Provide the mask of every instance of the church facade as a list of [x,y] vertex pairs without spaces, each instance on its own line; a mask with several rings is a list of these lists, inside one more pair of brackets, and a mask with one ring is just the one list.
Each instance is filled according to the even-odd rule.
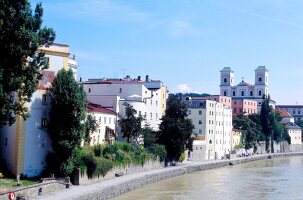
[[[224,67],[220,72],[220,94],[223,96],[228,96],[232,98],[233,99],[249,99],[256,100],[258,103],[258,111],[260,111],[262,102],[263,100],[263,95],[268,95],[269,93],[269,73],[268,69],[264,66],[259,66],[255,71],[255,83],[253,84],[248,83],[243,80],[239,83],[236,86],[235,75],[235,74],[233,70],[229,67]],[[270,103],[274,108],[275,103],[272,99]]]

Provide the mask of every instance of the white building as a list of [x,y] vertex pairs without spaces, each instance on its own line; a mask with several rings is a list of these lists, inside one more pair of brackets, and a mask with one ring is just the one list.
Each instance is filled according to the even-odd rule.
[[89,79],[87,82],[83,83],[84,89],[87,94],[88,100],[93,103],[98,104],[115,112],[120,116],[124,116],[125,108],[124,103],[131,104],[136,111],[138,115],[145,117],[146,121],[150,126],[153,130],[158,130],[160,122],[161,117],[165,114],[166,106],[167,93],[168,93],[167,89],[160,80],[150,80],[147,75],[145,81],[142,81],[140,76],[136,79],[131,79],[128,75],[123,79]]
[[195,127],[192,134],[196,135],[199,139],[205,140],[205,160],[214,159],[219,159],[225,155],[230,153],[231,149],[231,143],[232,121],[232,109],[222,103],[210,100],[192,100],[189,98],[186,102],[188,109],[188,118],[191,119]]
[[11,126],[6,126],[1,129],[0,137],[0,143],[1,163],[4,163],[13,174],[22,174],[29,177],[38,176],[46,166],[46,162],[45,160],[46,156],[51,149],[51,144],[49,136],[47,132],[47,127],[49,115],[50,103],[48,91],[57,72],[61,69],[69,69],[69,46],[61,44],[52,44],[50,47],[38,49],[45,52],[49,62],[49,68],[41,72],[43,75],[43,79],[39,83],[37,88],[32,97],[32,101],[26,104],[29,110],[30,116],[25,122],[22,117],[18,116],[16,118],[16,122]]
[[288,133],[291,138],[291,144],[302,144],[302,132],[301,127],[300,127],[294,123],[289,122],[289,123],[286,124],[285,127]]
[[115,141],[116,135],[117,114],[113,111],[105,108],[99,105],[91,103],[89,103],[87,109],[89,114],[91,114],[97,122],[97,128],[90,136],[90,146],[101,144],[105,144],[106,143],[111,144]]
[[[259,66],[255,71],[255,83],[254,85],[246,82],[245,83],[243,79],[239,84],[236,85],[235,75],[233,70],[229,67],[225,67],[220,71],[221,75],[220,80],[220,94],[224,96],[228,96],[233,98],[231,99],[250,99],[257,100],[258,102],[258,109],[260,112],[262,102],[263,100],[263,95],[268,95],[269,93],[269,73],[268,69],[264,66]],[[275,102],[272,99],[269,104],[275,108]]]

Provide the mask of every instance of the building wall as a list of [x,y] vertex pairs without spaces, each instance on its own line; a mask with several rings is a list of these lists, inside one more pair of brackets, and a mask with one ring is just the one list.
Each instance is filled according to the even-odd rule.
[[242,133],[240,131],[234,130],[232,132],[232,140],[231,138],[232,142],[232,150],[235,150],[235,146],[240,144],[241,142],[241,137]]
[[[137,114],[141,113],[142,117],[146,115],[146,123],[150,124],[151,128],[155,130],[158,130],[161,118],[165,112],[166,106],[167,91],[165,87],[148,89],[142,82],[131,82],[123,81],[119,83],[102,82],[105,84],[95,83],[84,83],[84,89],[88,96],[89,101],[107,107],[107,105],[112,106],[114,111],[120,114],[120,116],[124,116],[124,109],[123,103],[128,103],[132,105],[137,110]],[[110,105],[112,98],[116,98],[118,102],[112,101],[113,104]],[[156,86],[158,85],[147,85],[149,87]]]
[[280,109],[288,112],[294,117],[295,121],[298,120],[303,120],[303,106],[301,105],[276,105],[278,106],[276,107]]
[[[24,123],[23,119],[19,118],[14,125],[2,128],[0,138],[1,136],[1,151],[3,162],[7,164],[9,170],[14,174],[22,174],[29,177],[39,176],[46,164],[45,159],[47,154],[51,148],[51,142],[46,129],[41,126],[42,118],[45,118],[45,124],[49,118],[49,113],[50,105],[48,89],[51,87],[51,83],[58,70],[63,68],[68,70],[69,45],[54,44],[47,48],[40,48],[39,51],[44,51],[49,59],[49,69],[42,71],[43,75],[43,80],[39,81],[37,89],[33,94],[30,102],[26,104],[30,113],[30,117]],[[46,96],[46,102],[42,102],[42,97],[44,93]],[[7,138],[7,146],[5,141]]]
[[302,142],[302,134],[301,129],[287,129],[288,133],[291,138],[291,144],[301,144]]
[[233,99],[232,102],[233,115],[236,115],[242,112],[246,113],[247,115],[250,114],[257,113],[257,109],[258,103],[256,100],[244,99]]
[[99,144],[103,144],[105,143],[105,139],[106,127],[110,127],[109,128],[114,130],[115,133],[116,127],[117,122],[116,115],[108,114],[107,113],[91,112],[98,124],[96,131],[95,130],[92,134],[91,132],[91,139],[90,144],[91,146]]

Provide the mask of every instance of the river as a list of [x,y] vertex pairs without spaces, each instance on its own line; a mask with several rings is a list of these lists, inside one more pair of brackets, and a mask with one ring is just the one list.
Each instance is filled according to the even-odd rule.
[[288,200],[303,199],[303,156],[295,156],[291,157],[285,157],[258,161],[241,164],[228,167],[213,169],[185,175],[172,178],[145,186],[117,197],[113,200],[133,200],[137,199],[143,200],[147,199],[156,200],[174,200],[193,199],[230,200],[271,199],[279,199]]

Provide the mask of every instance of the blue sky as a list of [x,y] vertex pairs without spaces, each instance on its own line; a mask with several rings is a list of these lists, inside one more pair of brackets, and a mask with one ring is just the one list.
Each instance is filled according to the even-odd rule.
[[[279,104],[303,104],[303,46],[303,1],[299,0],[160,0],[126,0],[122,1],[114,0],[42,0],[44,11],[44,25],[55,29],[57,36],[56,42],[70,45],[71,53],[76,54],[80,67],[77,75],[85,80],[89,78],[118,77],[129,75],[134,78],[140,75],[144,78],[147,73],[153,79],[161,79],[171,92],[186,91],[219,94],[219,86],[220,70],[224,67],[232,67],[236,74],[236,81],[240,82],[243,76],[246,82],[254,83],[254,69],[261,65],[265,65],[270,71],[270,95]],[[32,0],[32,5],[41,1]]]

